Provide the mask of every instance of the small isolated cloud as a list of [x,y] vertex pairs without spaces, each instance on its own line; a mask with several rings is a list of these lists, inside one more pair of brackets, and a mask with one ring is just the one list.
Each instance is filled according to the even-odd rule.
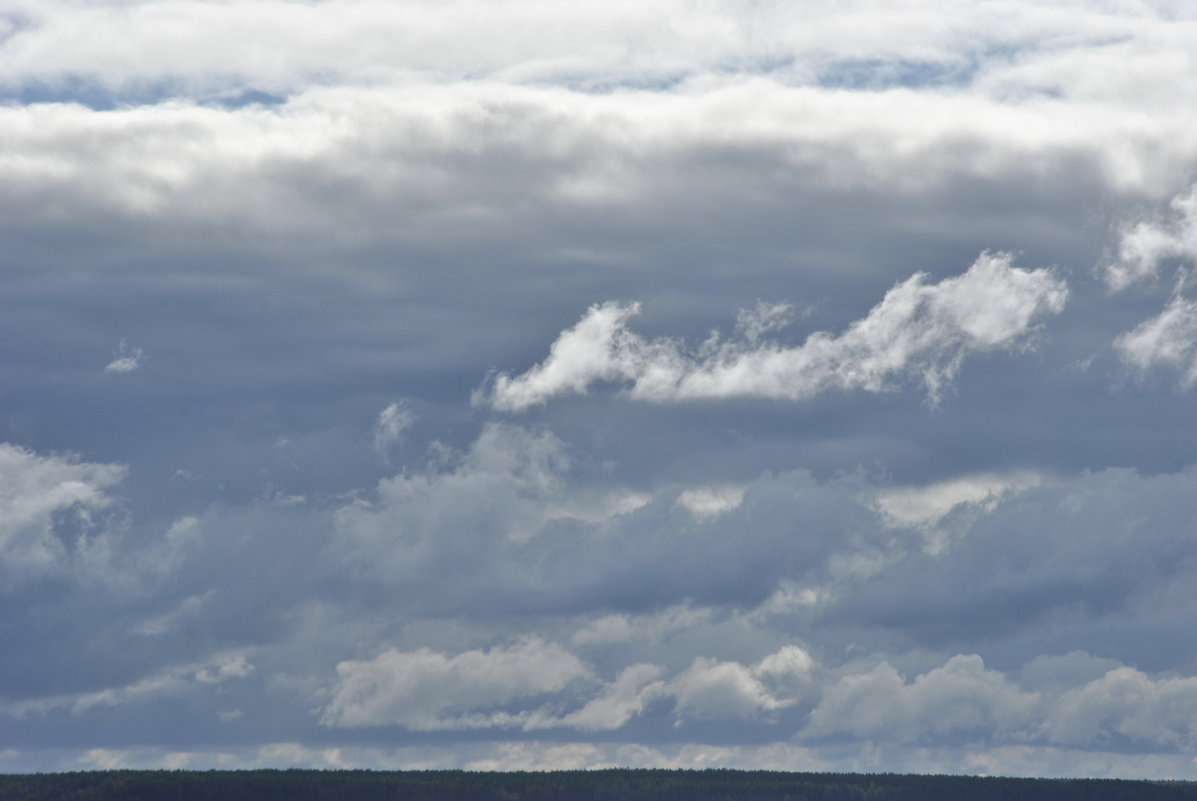
[[373,443],[374,449],[385,459],[391,449],[401,442],[406,432],[415,423],[415,415],[404,402],[391,402],[379,415],[374,426]]
[[1110,291],[1119,292],[1137,283],[1157,279],[1161,262],[1169,258],[1197,259],[1197,184],[1188,193],[1175,196],[1170,205],[1175,213],[1172,219],[1162,222],[1142,221],[1124,230],[1121,235],[1116,258],[1103,267],[1103,277]]
[[489,402],[498,410],[521,411],[561,395],[585,393],[597,381],[623,382],[629,398],[657,403],[745,397],[800,401],[830,390],[881,392],[905,378],[920,379],[934,403],[969,354],[1015,346],[1026,339],[1042,316],[1061,312],[1069,294],[1066,284],[1049,269],[1016,269],[1009,253],[983,253],[965,273],[930,285],[926,274],[919,273],[893,287],[870,313],[838,336],[818,331],[797,347],[786,347],[760,338],[784,318],[783,307],[765,307],[741,315],[739,340],[721,342],[716,334],[691,353],[672,339],[648,340],[629,330],[628,320],[640,312],[639,304],[606,303],[592,306],[577,325],[561,334],[551,346],[548,358],[519,376],[500,374],[494,382]]
[[104,368],[104,372],[121,374],[133,372],[140,367],[145,358],[143,348],[131,346],[122,338],[115,353],[115,358]]
[[1123,362],[1141,372],[1161,367],[1175,369],[1181,372],[1181,386],[1186,389],[1191,388],[1197,381],[1197,303],[1175,296],[1161,314],[1147,320],[1115,340],[1114,347]]
[[206,666],[195,673],[194,677],[196,681],[205,684],[218,684],[233,678],[245,678],[252,674],[255,668],[243,655],[235,655],[220,660],[215,664]]
[[742,504],[745,492],[744,487],[722,486],[718,487],[690,488],[680,493],[675,505],[687,510],[697,522],[707,522],[737,508]]

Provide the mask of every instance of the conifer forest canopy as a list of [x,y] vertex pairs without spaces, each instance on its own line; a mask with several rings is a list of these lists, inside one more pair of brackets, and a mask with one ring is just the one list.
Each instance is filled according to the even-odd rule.
[[1141,801],[1190,801],[1197,796],[1197,784],[1189,782],[1101,779],[1046,779],[936,775],[782,773],[769,771],[626,769],[542,772],[467,772],[456,770],[389,772],[358,770],[266,769],[233,771],[139,770],[121,769],[24,775],[0,775],[0,801],[323,801],[346,798],[365,801],[555,801],[565,798],[575,801],[861,801]]

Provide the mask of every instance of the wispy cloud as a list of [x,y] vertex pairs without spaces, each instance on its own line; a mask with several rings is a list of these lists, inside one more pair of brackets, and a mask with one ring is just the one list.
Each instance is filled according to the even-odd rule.
[[[1192,260],[1197,259],[1197,184],[1187,192],[1173,198],[1170,205],[1174,213],[1172,219],[1138,222],[1124,230],[1120,236],[1115,257],[1102,266],[1102,275],[1111,292],[1119,292],[1139,283],[1152,281],[1158,278],[1161,265],[1169,258]],[[1179,275],[1177,280],[1183,280],[1183,275]]]
[[104,368],[104,372],[108,373],[123,374],[132,372],[138,369],[145,358],[143,348],[131,346],[125,340],[121,340],[116,351],[114,359]]
[[373,442],[374,449],[384,460],[389,459],[389,452],[401,442],[406,432],[415,423],[415,415],[405,403],[399,402],[392,402],[381,411],[374,425]]
[[1160,314],[1146,320],[1130,331],[1118,337],[1114,344],[1116,351],[1125,363],[1141,372],[1160,367],[1176,369],[1181,373],[1181,387],[1190,388],[1197,382],[1197,303],[1180,297],[1174,297]]

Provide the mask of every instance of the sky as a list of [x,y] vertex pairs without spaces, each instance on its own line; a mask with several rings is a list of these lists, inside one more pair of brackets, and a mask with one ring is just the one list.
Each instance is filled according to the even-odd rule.
[[0,0],[0,771],[254,767],[535,769],[661,766],[1197,779],[1197,10],[1183,1],[583,0]]

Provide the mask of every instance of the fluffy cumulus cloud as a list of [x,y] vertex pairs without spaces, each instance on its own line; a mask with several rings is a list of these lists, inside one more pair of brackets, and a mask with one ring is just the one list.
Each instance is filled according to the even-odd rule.
[[922,381],[932,401],[936,401],[967,355],[1020,344],[1041,316],[1062,311],[1069,292],[1064,282],[1045,269],[1029,270],[1012,267],[1010,254],[982,254],[965,273],[931,285],[923,273],[899,283],[864,317],[838,336],[818,331],[796,348],[758,342],[764,327],[759,313],[745,329],[745,342],[722,342],[715,334],[692,353],[684,352],[673,339],[648,340],[628,330],[627,321],[641,310],[638,304],[607,303],[593,306],[576,326],[563,333],[552,345],[548,359],[515,378],[501,373],[495,380],[490,402],[500,410],[519,411],[562,394],[583,392],[595,381],[627,381],[629,397],[653,402],[744,397],[803,400],[827,390],[880,392],[908,374]]
[[830,686],[812,713],[807,733],[811,736],[826,736],[845,733],[868,739],[914,740],[931,737],[1002,737],[1030,721],[1039,697],[1011,684],[1001,673],[987,669],[979,655],[955,655],[944,664],[907,682],[893,666],[883,661],[868,672],[846,675]]
[[273,2],[12,0],[0,9],[0,449],[0,771],[138,767],[588,768],[621,765],[1197,778],[1192,627],[1197,560],[1197,442],[1190,420],[1197,373],[1197,260],[1196,15],[1184,2],[872,1],[795,6],[781,2]]
[[1082,686],[1070,689],[1059,699],[1046,723],[1047,733],[1054,742],[1087,744],[1117,738],[1188,749],[1197,741],[1197,677],[1153,679],[1139,670],[1121,666]]
[[759,664],[750,667],[734,662],[722,662],[708,658],[699,658],[674,680],[672,686],[676,699],[676,712],[681,717],[727,719],[756,717],[761,713],[792,706],[798,699],[787,694],[810,676],[813,664],[810,656],[798,646],[790,645],[764,658]]

